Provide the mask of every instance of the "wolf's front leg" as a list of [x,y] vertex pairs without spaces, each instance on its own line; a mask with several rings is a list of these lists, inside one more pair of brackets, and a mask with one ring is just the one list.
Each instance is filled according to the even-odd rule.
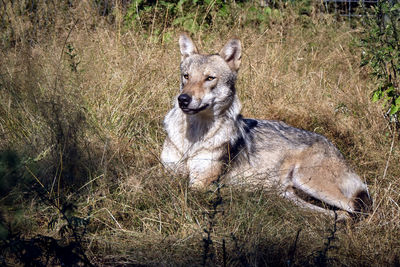
[[188,175],[188,170],[187,168],[184,160],[182,154],[170,140],[168,137],[167,137],[164,143],[163,148],[161,155],[161,159],[162,163],[167,170],[173,174],[185,176]]
[[220,156],[212,153],[204,152],[205,153],[200,153],[193,157],[188,159],[189,179],[190,177],[189,185],[198,188],[202,188],[207,186],[218,179],[218,177],[222,174],[224,165],[222,161],[220,160]]

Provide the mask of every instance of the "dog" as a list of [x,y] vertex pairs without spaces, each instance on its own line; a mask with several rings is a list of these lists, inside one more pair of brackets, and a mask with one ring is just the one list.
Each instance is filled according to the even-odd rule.
[[[343,156],[335,146],[322,135],[292,127],[281,121],[246,119],[240,114],[241,104],[236,94],[235,83],[241,61],[241,43],[239,39],[230,39],[218,54],[200,54],[191,38],[185,34],[181,34],[179,40],[181,59],[180,69],[181,73],[180,93],[174,100],[173,108],[166,114],[163,124],[167,134],[161,155],[161,160],[165,168],[178,175],[189,176],[189,185],[196,188],[205,188],[216,181],[229,185],[260,186],[278,190],[279,194],[302,207],[333,215],[333,209],[338,209],[347,214],[364,213],[373,205],[367,186],[360,178],[346,163]],[[329,205],[319,206],[309,198]]]

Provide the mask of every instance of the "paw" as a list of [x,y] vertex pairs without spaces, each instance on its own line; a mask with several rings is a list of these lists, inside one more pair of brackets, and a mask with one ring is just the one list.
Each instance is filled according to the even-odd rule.
[[352,218],[351,217],[350,214],[346,211],[342,210],[338,210],[337,212],[336,210],[337,217],[337,221],[339,222],[343,222],[347,221]]
[[196,189],[202,189],[206,188],[206,184],[202,181],[198,179],[194,180],[191,179],[189,182],[189,187]]

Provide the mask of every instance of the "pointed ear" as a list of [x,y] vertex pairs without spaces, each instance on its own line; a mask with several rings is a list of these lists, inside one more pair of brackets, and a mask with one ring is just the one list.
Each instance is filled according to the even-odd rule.
[[239,69],[241,61],[241,43],[239,39],[230,39],[222,49],[219,54],[228,64],[232,70],[237,72]]
[[181,59],[183,60],[190,55],[198,53],[195,45],[191,38],[187,35],[187,34],[183,33],[180,35],[179,42],[181,54]]

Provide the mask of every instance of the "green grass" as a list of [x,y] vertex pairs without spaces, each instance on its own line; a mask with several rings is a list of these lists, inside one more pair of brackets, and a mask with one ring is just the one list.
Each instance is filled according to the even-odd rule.
[[0,8],[10,19],[2,22],[0,90],[0,151],[11,151],[17,160],[15,164],[7,160],[8,156],[0,157],[1,186],[8,189],[0,191],[0,244],[2,248],[1,263],[22,265],[24,256],[44,262],[47,254],[59,265],[60,255],[47,247],[42,239],[35,244],[43,254],[26,254],[28,243],[38,236],[52,238],[61,249],[73,243],[70,256],[84,262],[83,252],[93,265],[225,265],[348,265],[355,266],[396,265],[399,261],[399,192],[400,188],[398,163],[400,158],[398,140],[391,137],[396,133],[383,117],[381,107],[370,100],[375,83],[359,65],[361,52],[354,43],[360,32],[345,21],[337,21],[330,15],[319,12],[318,6],[310,5],[304,15],[303,8],[288,4],[272,10],[274,16],[254,18],[269,13],[252,3],[232,7],[238,19],[219,19],[216,9],[210,8],[211,18],[192,36],[202,52],[217,52],[232,35],[242,39],[244,53],[237,86],[245,117],[283,120],[292,125],[325,135],[337,145],[352,166],[367,183],[374,201],[374,209],[370,216],[359,221],[335,224],[333,218],[300,209],[270,191],[223,187],[218,194],[213,186],[209,191],[195,191],[188,187],[185,178],[173,176],[165,172],[159,160],[165,134],[161,122],[179,88],[179,66],[180,56],[177,41],[180,32],[188,30],[185,25],[171,23],[172,17],[150,15],[148,23],[130,27],[126,22],[124,6],[119,6],[107,16],[98,15],[94,5],[74,0],[72,7],[38,1],[36,13],[19,13],[24,0]]

